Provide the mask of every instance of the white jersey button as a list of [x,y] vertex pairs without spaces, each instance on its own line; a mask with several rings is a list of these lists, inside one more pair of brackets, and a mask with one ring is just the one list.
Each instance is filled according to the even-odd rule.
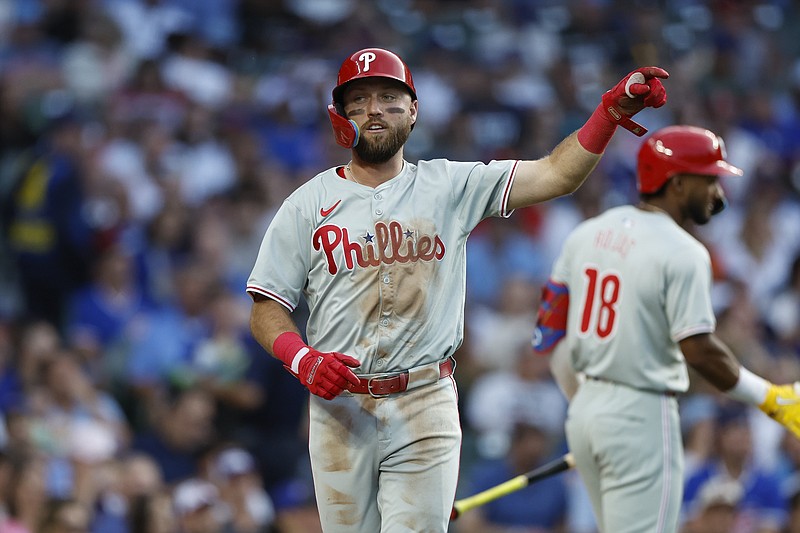
[[375,214],[379,216],[383,214],[383,210],[381,209],[376,209],[375,212]]
[[384,359],[378,359],[376,362],[377,366],[382,367],[384,364]]
[[382,195],[379,193],[374,195],[375,200],[380,200],[382,199]]
[[390,278],[389,276],[385,276],[383,279],[383,283],[388,284],[390,282]]
[[385,318],[380,321],[380,325],[386,327],[384,326],[388,326],[389,322],[390,321],[386,318]]

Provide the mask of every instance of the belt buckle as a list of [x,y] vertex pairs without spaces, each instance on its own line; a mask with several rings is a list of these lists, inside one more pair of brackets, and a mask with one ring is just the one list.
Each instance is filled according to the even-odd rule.
[[374,398],[383,398],[388,397],[391,393],[381,394],[377,394],[373,392],[372,386],[372,382],[375,380],[391,378],[394,375],[390,374],[385,374],[381,375],[376,375],[367,379],[367,389],[370,396]]

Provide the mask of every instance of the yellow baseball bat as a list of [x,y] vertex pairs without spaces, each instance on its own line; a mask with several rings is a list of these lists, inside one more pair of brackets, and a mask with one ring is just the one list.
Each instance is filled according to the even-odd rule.
[[450,520],[455,520],[465,512],[522,489],[535,482],[570,469],[574,467],[574,459],[571,453],[567,453],[561,457],[534,469],[474,495],[455,501],[451,511]]

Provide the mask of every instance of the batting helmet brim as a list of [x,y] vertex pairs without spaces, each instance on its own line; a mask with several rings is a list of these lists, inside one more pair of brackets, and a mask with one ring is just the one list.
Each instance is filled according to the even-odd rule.
[[745,173],[743,170],[723,160],[719,160],[704,167],[696,167],[691,170],[691,174],[706,175],[716,175],[714,176],[731,175],[741,176]]

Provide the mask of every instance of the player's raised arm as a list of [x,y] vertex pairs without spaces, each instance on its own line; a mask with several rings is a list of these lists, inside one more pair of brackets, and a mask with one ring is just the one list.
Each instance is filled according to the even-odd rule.
[[584,125],[557,145],[551,154],[538,160],[521,162],[516,173],[509,201],[509,208],[513,209],[530,205],[574,192],[583,182],[596,165],[619,125],[639,136],[644,135],[648,130],[630,118],[646,107],[658,108],[664,105],[667,99],[666,91],[661,81],[670,75],[658,66],[640,68],[630,73],[603,95],[601,102]]

